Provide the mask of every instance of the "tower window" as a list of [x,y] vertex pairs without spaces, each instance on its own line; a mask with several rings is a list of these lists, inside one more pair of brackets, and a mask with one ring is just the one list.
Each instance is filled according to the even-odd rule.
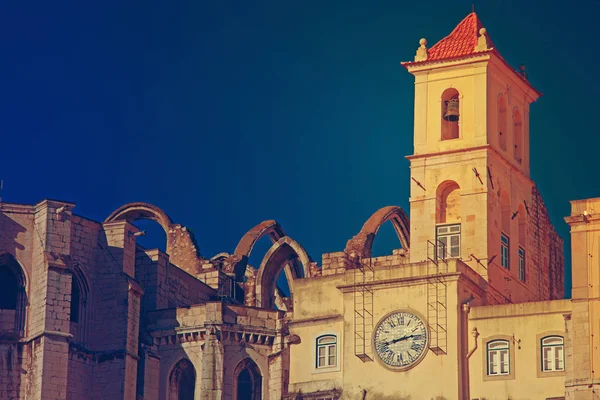
[[525,282],[526,278],[526,272],[525,265],[526,267],[525,258],[525,250],[521,247],[519,247],[519,279],[523,282]]
[[436,234],[438,258],[445,259],[448,257],[460,257],[461,228],[461,224],[455,224],[449,225],[438,226]]
[[510,269],[510,258],[509,243],[510,245],[509,239],[507,235],[503,233],[501,233],[501,247],[500,251],[501,255],[501,266],[507,269]]
[[459,127],[460,111],[459,92],[455,89],[451,88],[444,91],[442,95],[441,125],[442,129],[441,134],[441,140],[459,139]]

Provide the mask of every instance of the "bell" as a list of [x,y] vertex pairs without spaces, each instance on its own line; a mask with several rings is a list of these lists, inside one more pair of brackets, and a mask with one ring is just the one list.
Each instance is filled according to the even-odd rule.
[[443,118],[448,121],[450,121],[455,122],[459,120],[459,101],[456,97],[455,99],[451,99],[447,101],[446,102],[446,110]]

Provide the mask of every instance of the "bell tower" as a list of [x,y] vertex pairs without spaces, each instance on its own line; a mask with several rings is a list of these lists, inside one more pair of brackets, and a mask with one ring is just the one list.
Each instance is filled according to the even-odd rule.
[[411,262],[424,262],[436,252],[437,256],[459,258],[488,281],[492,280],[499,302],[514,300],[533,300],[547,296],[535,287],[541,277],[527,275],[530,268],[542,268],[543,256],[534,246],[532,234],[538,224],[531,214],[536,185],[530,180],[529,141],[529,106],[541,95],[528,82],[523,69],[519,72],[508,65],[496,48],[475,12],[463,19],[450,34],[428,49],[426,39],[421,39],[414,61],[401,63],[415,77],[414,154],[407,157],[411,164],[410,216],[411,220]]

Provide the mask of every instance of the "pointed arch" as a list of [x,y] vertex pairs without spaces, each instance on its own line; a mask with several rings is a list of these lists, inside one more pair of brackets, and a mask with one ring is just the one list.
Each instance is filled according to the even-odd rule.
[[88,306],[88,299],[90,295],[90,288],[89,281],[82,267],[77,262],[69,266],[69,268],[72,274],[71,293],[70,316],[70,331],[73,336],[73,340],[77,343],[85,343],[87,334]]
[[257,306],[265,308],[272,308],[274,304],[276,282],[280,272],[284,269],[290,289],[290,297],[293,297],[293,288],[295,279],[306,277],[310,276],[310,267],[312,260],[302,246],[290,237],[285,236],[278,240],[269,250],[265,255],[258,271],[256,279],[256,297]]
[[364,224],[360,232],[347,242],[345,250],[347,254],[355,253],[362,257],[371,257],[372,247],[374,239],[381,226],[386,222],[391,221],[401,244],[402,248],[408,251],[410,246],[410,223],[407,215],[402,208],[395,206],[388,206],[380,209],[373,214]]
[[179,267],[192,274],[194,274],[201,270],[201,266],[204,260],[199,250],[194,236],[190,229],[178,224],[174,224],[170,217],[161,209],[151,204],[140,202],[133,202],[125,205],[119,208],[109,215],[104,222],[107,223],[126,220],[124,221],[134,222],[138,220],[145,219],[151,220],[157,222],[164,230],[167,238],[166,249],[166,253],[169,254],[171,263]]
[[241,361],[236,367],[234,371],[234,400],[262,400],[262,384],[263,378],[260,370],[256,363],[249,357]]
[[15,257],[11,254],[7,252],[0,252],[0,314],[2,314],[0,321],[0,331],[13,331],[18,337],[23,336],[25,328],[27,300],[27,277],[25,271]]
[[151,204],[142,202],[134,202],[123,205],[109,215],[104,222],[111,222],[123,220],[126,220],[131,222],[142,219],[147,219],[152,220],[161,225],[167,234],[168,234],[170,227],[173,223],[170,217],[161,209]]
[[194,400],[196,381],[196,372],[192,363],[186,358],[181,358],[172,368],[168,376],[168,400]]
[[265,220],[248,231],[240,240],[237,245],[233,255],[229,259],[229,261],[224,268],[225,268],[225,272],[234,273],[236,281],[240,281],[243,277],[245,273],[247,264],[255,244],[263,237],[268,236],[273,244],[285,236],[285,232],[279,223],[274,220]]

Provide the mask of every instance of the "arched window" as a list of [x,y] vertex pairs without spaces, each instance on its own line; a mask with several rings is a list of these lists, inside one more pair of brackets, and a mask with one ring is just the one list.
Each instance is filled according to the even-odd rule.
[[506,340],[495,340],[487,343],[487,376],[510,375],[510,351],[509,342]]
[[251,359],[247,358],[239,364],[234,375],[235,381],[234,380],[235,388],[235,400],[262,400],[262,377],[258,368],[258,367]]
[[508,134],[507,127],[507,108],[506,103],[502,94],[500,94],[498,98],[497,117],[497,126],[499,145],[502,150],[506,151],[507,147]]
[[0,331],[13,332],[19,336],[23,336],[25,323],[25,311],[27,302],[25,288],[25,277],[21,268],[17,261],[9,253],[0,253]]
[[564,338],[561,336],[548,336],[541,339],[541,366],[543,372],[547,372],[564,371]]
[[527,238],[527,217],[526,212],[523,206],[519,206],[518,215],[519,247],[518,255],[519,279],[525,283],[526,277],[526,258]]
[[174,366],[169,378],[169,387],[168,400],[194,400],[195,387],[196,383],[196,375],[195,370],[191,362],[186,359],[182,359]]
[[80,266],[77,265],[72,268],[72,272],[70,313],[70,332],[73,336],[73,340],[78,343],[83,343],[85,342],[87,323],[87,299],[89,291],[89,287],[85,278],[81,270]]
[[0,269],[0,310],[5,310],[16,311],[17,307],[18,290],[19,286],[17,277],[15,275],[8,267],[2,266]]
[[514,135],[514,159],[520,164],[522,163],[523,147],[522,121],[521,115],[518,109],[519,108],[515,108],[513,114],[514,129],[513,127]]
[[317,338],[316,368],[328,368],[337,366],[337,337],[334,335],[324,335]]
[[450,88],[443,91],[441,102],[442,107],[441,112],[441,140],[459,139],[459,130],[460,110],[459,93],[456,89]]

